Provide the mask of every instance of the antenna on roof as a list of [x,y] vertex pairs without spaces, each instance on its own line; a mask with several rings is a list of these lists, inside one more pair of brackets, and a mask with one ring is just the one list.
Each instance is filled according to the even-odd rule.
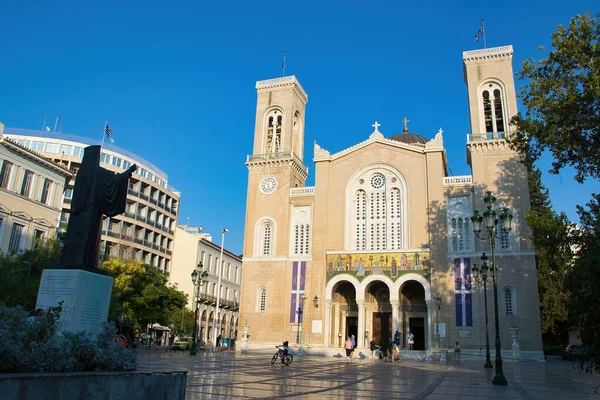
[[62,128],[63,124],[64,124],[67,122],[62,119],[63,118],[58,117],[59,121],[60,119],[59,132],[63,131],[62,130]]
[[42,127],[41,131],[42,130],[44,130],[45,129],[49,131],[48,127],[46,125],[46,121],[47,123],[48,116],[46,116],[44,117],[44,121]]
[[282,61],[282,77],[286,76],[285,75],[286,59],[286,50],[284,50],[284,53]]

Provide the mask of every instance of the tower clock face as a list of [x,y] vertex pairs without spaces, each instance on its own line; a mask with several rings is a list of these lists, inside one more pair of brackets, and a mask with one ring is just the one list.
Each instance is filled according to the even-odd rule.
[[262,181],[260,185],[260,188],[263,193],[268,194],[272,193],[276,188],[277,186],[277,180],[273,177],[267,177],[262,180]]

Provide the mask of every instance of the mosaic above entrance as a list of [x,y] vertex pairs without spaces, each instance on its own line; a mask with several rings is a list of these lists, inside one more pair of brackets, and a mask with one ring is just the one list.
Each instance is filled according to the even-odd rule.
[[376,252],[356,253],[328,253],[326,256],[326,266],[328,275],[328,279],[338,274],[345,273],[349,273],[355,276],[361,280],[363,277],[374,274],[382,274],[394,279],[408,272],[417,272],[426,273],[429,268],[429,264],[430,256],[429,251],[416,251],[412,252],[390,252],[380,253]]

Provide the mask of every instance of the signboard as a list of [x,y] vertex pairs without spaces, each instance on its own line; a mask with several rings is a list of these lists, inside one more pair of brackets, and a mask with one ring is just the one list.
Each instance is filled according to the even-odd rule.
[[322,321],[320,320],[313,320],[312,323],[312,333],[322,333]]
[[[446,336],[446,323],[440,323],[438,324],[437,324],[439,328],[439,336],[445,338]],[[436,332],[434,325],[434,336]]]
[[471,338],[472,336],[472,331],[470,330],[459,330],[458,332],[458,336],[462,338]]

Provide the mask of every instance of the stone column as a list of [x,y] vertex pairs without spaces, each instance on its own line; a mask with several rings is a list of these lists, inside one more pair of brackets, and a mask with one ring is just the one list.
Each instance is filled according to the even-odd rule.
[[341,324],[340,331],[342,334],[342,346],[347,336],[346,329],[346,325],[348,312],[346,309],[345,311],[341,311]]
[[335,303],[334,308],[334,330],[333,328],[335,345],[334,347],[336,347],[340,346],[339,341],[338,333],[341,332],[341,326],[340,317],[341,313],[340,309],[340,305],[339,303]]
[[332,313],[333,303],[331,300],[327,300],[325,306],[325,342],[325,346],[330,347],[332,347],[332,342],[331,338],[332,334]]
[[400,301],[398,300],[391,300],[392,312],[392,336],[396,331],[400,331],[399,326],[399,319],[400,305]]
[[429,349],[433,348],[433,333],[435,329],[435,328],[432,321],[432,310],[434,303],[432,300],[426,300],[427,308],[427,331],[428,329],[427,336],[427,349]]
[[356,341],[357,339],[356,345],[360,348],[365,347],[364,339],[365,335],[364,336],[365,324],[365,300],[356,300],[358,307],[358,329],[357,336]]

